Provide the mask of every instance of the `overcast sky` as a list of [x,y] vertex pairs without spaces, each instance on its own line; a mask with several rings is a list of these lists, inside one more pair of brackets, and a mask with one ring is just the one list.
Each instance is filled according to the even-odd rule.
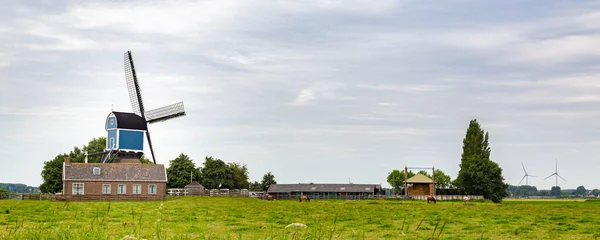
[[600,120],[600,4],[586,1],[369,1],[365,0],[329,1],[89,1],[8,1],[0,6],[0,182],[19,182],[37,186],[43,181],[40,175],[44,162],[84,144],[94,137],[105,136],[104,121],[113,106],[115,111],[132,112],[123,70],[123,53],[132,50],[146,109],[152,109],[184,100],[187,116],[150,125],[158,163],[167,164],[180,153],[188,154],[199,167],[206,155],[247,164],[251,180],[260,180],[265,172],[272,171],[279,183],[317,182],[336,183],[386,183],[387,172],[406,166],[436,166],[454,179],[458,173],[463,139],[470,119],[477,118],[490,135],[491,156],[502,168],[506,182],[516,185],[523,175],[522,161],[530,174],[543,177],[530,179],[530,184],[546,190],[554,185],[554,178],[541,180],[554,172],[555,159],[559,159],[559,173],[569,182],[559,181],[561,188],[599,188]]

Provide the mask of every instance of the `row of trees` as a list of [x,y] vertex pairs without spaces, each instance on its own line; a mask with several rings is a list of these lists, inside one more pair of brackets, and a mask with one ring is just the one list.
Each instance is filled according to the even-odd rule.
[[[555,186],[550,190],[539,190],[534,186],[524,185],[518,186],[514,186],[510,185],[507,190],[511,196],[516,197],[544,196],[576,196],[580,197],[588,195],[588,190],[584,186],[580,186],[573,190],[561,190],[560,186]],[[595,189],[589,192],[595,196],[600,195],[600,189]]]
[[[453,181],[439,169],[434,172],[435,180],[440,188],[453,189],[464,194],[473,195],[483,195],[485,199],[489,199],[495,202],[500,202],[507,194],[508,184],[504,183],[504,178],[502,175],[502,170],[498,164],[490,159],[491,151],[489,144],[489,133],[483,130],[477,120],[474,119],[470,121],[463,143],[463,152],[461,156],[460,170],[457,178]],[[396,189],[400,189],[404,184],[404,173],[398,170],[394,170],[389,174],[387,179],[388,183]],[[408,171],[407,179],[415,175],[412,171]],[[431,178],[424,170],[420,172]]]
[[167,184],[169,188],[183,188],[192,181],[197,181],[206,188],[213,189],[225,188],[234,189],[267,190],[271,184],[276,184],[275,177],[271,172],[264,174],[261,183],[256,181],[252,183],[249,180],[247,165],[234,162],[226,163],[222,160],[208,156],[206,157],[202,167],[196,167],[195,163],[186,155],[182,153],[177,158],[170,160],[170,164],[167,170],[168,182]]

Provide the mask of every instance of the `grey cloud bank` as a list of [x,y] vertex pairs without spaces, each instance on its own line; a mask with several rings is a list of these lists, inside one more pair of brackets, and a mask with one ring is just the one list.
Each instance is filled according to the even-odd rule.
[[[476,117],[491,136],[492,159],[501,165],[507,182],[516,185],[523,175],[520,163],[524,162],[530,174],[544,177],[554,172],[554,159],[559,158],[559,173],[569,181],[559,183],[562,188],[600,188],[594,176],[600,167],[594,158],[600,154],[599,89],[600,4],[580,2],[496,1],[355,1],[175,1],[96,1],[81,3],[65,1],[48,4],[43,1],[8,1],[0,7],[0,120],[0,182],[21,182],[32,185],[40,185],[43,162],[105,133],[103,123],[112,106],[117,111],[131,111],[123,73],[123,53],[130,49],[133,53],[146,106],[150,109],[183,100],[189,116],[151,126],[158,162],[165,164],[182,152],[192,157],[200,166],[205,155],[248,164],[252,180],[259,180],[265,172],[272,171],[279,182],[341,182],[384,183],[388,171],[405,166],[436,166],[454,178],[458,174],[462,142],[469,120]],[[553,179],[530,178],[530,184],[546,189],[555,184]]]

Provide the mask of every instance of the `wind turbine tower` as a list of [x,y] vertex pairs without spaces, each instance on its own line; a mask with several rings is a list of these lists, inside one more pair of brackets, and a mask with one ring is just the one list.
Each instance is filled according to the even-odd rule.
[[555,172],[549,176],[544,179],[545,180],[553,176],[555,176],[556,180],[556,185],[554,186],[558,186],[558,179],[559,177],[566,182],[567,182],[563,177],[559,175],[557,168],[558,161],[556,158],[556,165]]
[[524,169],[524,174],[525,174],[519,183],[519,186],[523,180],[524,178],[526,181],[526,185],[528,185],[528,177],[536,177],[538,176],[530,175],[528,174],[525,168],[523,163],[522,162],[523,171]]

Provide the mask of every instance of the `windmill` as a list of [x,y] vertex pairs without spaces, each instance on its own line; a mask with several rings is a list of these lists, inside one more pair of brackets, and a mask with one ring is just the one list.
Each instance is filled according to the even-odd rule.
[[530,175],[528,174],[525,168],[523,163],[522,162],[522,166],[525,174],[519,183],[519,186],[523,180],[524,178],[526,181],[526,185],[528,185],[528,177],[536,177],[538,176]]
[[556,168],[554,173],[549,176],[543,179],[545,180],[553,176],[555,176],[556,180],[556,185],[554,186],[558,186],[558,179],[559,177],[566,182],[566,181],[563,177],[558,174],[557,166],[558,164],[558,159],[556,159]]
[[126,51],[124,58],[125,76],[132,107],[134,113],[117,112],[113,111],[108,115],[106,122],[106,129],[108,133],[106,151],[98,154],[103,154],[101,162],[106,163],[112,162],[116,159],[120,159],[119,162],[138,162],[143,154],[143,136],[145,132],[154,164],[156,160],[148,127],[148,124],[165,121],[177,117],[186,116],[183,103],[184,102],[180,102],[152,110],[146,111],[142,100],[141,91],[132,58],[131,51]]

